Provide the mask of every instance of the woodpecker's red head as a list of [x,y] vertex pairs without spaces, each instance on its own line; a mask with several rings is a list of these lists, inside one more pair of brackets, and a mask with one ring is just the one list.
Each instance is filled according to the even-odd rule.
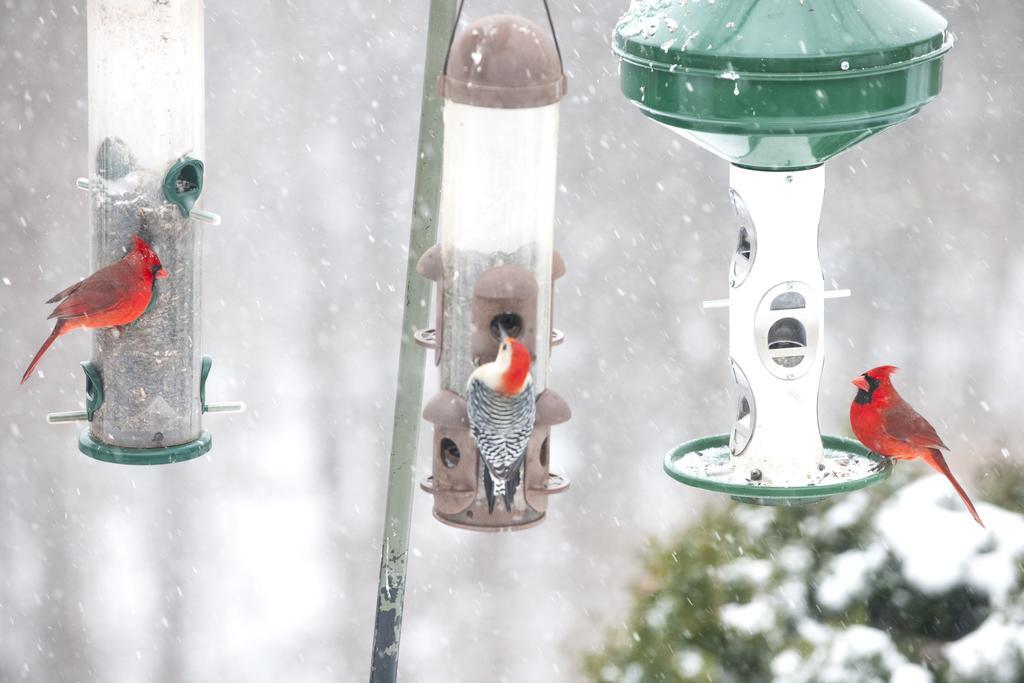
[[854,401],[861,404],[870,403],[878,392],[888,393],[892,388],[891,375],[898,371],[897,367],[889,365],[875,367],[852,380],[852,384],[858,388],[858,393]]
[[496,389],[500,392],[510,395],[517,395],[523,390],[528,380],[531,363],[530,353],[524,345],[511,337],[505,337],[501,343],[495,363],[499,365],[502,369],[498,385]]
[[165,278],[169,275],[162,266],[160,259],[148,244],[140,236],[133,236],[134,246],[134,253],[139,255],[144,266],[148,267],[151,273],[154,278]]

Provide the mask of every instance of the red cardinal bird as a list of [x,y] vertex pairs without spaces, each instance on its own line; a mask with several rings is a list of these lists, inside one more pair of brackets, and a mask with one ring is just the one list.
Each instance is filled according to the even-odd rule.
[[47,303],[61,302],[47,318],[58,318],[53,330],[40,348],[21,379],[22,385],[29,378],[44,354],[58,337],[78,328],[96,329],[127,325],[142,315],[151,303],[155,279],[168,277],[157,255],[141,237],[134,236],[134,248],[118,261],[101,269],[87,278],[53,296]]
[[921,458],[948,479],[977,523],[985,527],[970,499],[950,470],[940,449],[948,450],[930,423],[913,409],[898,393],[889,378],[898,368],[891,366],[880,366],[864,373],[852,382],[859,390],[851,405],[850,418],[853,432],[862,443],[875,453],[898,460]]

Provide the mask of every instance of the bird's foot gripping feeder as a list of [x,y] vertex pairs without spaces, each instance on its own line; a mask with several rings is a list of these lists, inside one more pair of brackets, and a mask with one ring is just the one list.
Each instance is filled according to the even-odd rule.
[[[434,496],[434,516],[445,524],[480,531],[525,529],[544,520],[548,495],[567,489],[568,479],[550,472],[550,428],[570,418],[568,404],[547,386],[551,347],[562,340],[552,327],[552,282],[566,272],[561,258],[552,250],[559,102],[565,91],[565,78],[553,34],[524,19],[501,14],[473,22],[454,39],[437,89],[444,98],[444,148],[441,196],[441,243],[428,250],[419,261],[417,272],[438,284],[436,329],[417,332],[417,342],[433,350],[440,369],[442,390],[427,403],[423,417],[434,425],[432,471],[421,487]],[[470,380],[481,367],[501,360],[506,338],[516,342],[531,378],[526,389],[536,396],[534,417],[511,412],[516,393],[504,394],[499,378],[489,398],[477,401]],[[502,458],[522,458],[507,480],[500,478]],[[492,495],[502,486],[513,492],[507,502]]]
[[730,269],[729,316],[731,367],[739,391],[736,416],[729,434],[698,439],[679,446],[665,457],[665,472],[685,484],[726,493],[745,502],[776,505],[806,503],[873,484],[888,476],[892,465],[851,441],[818,434],[817,394],[824,357],[824,301],[846,292],[826,292],[817,253],[818,224],[824,186],[823,162],[852,145],[913,115],[940,92],[942,57],[953,44],[944,19],[919,0],[834,0],[718,2],[678,2],[674,0],[636,0],[614,29],[613,48],[620,59],[621,91],[646,115],[732,163],[730,196],[741,226]]
[[85,413],[51,414],[50,422],[87,420],[90,424],[79,440],[80,449],[92,458],[112,462],[142,464],[166,463],[190,459],[210,450],[211,440],[200,424],[203,412],[241,411],[242,403],[207,405],[204,386],[211,362],[201,354],[201,233],[194,220],[217,224],[220,217],[197,207],[203,188],[204,115],[203,0],[169,0],[144,4],[128,0],[89,0],[87,7],[88,31],[90,176],[77,184],[89,192],[94,271],[122,258],[134,239],[143,238],[164,265],[146,311],[129,324],[94,331],[92,361],[86,365],[88,407]]

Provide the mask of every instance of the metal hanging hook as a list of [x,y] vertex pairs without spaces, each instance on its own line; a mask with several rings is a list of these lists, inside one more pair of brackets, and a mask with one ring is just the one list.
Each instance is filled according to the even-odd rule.
[[465,0],[460,0],[457,9],[445,54],[443,66],[441,72],[442,76],[448,76],[448,68],[451,51],[458,28],[459,23],[463,10]]
[[542,0],[551,31],[552,37],[557,55],[559,60],[559,65],[560,71],[563,77],[565,76],[564,63],[558,40],[549,5],[548,0]]

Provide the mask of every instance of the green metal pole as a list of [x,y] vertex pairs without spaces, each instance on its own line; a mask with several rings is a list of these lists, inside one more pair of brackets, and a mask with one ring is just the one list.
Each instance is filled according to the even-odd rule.
[[405,294],[392,440],[370,679],[371,683],[396,682],[405,590],[415,466],[424,383],[424,352],[414,343],[413,332],[427,326],[432,283],[416,274],[416,265],[423,252],[435,244],[439,210],[443,147],[442,99],[436,94],[436,81],[443,67],[455,18],[456,0],[430,0],[427,44]]

